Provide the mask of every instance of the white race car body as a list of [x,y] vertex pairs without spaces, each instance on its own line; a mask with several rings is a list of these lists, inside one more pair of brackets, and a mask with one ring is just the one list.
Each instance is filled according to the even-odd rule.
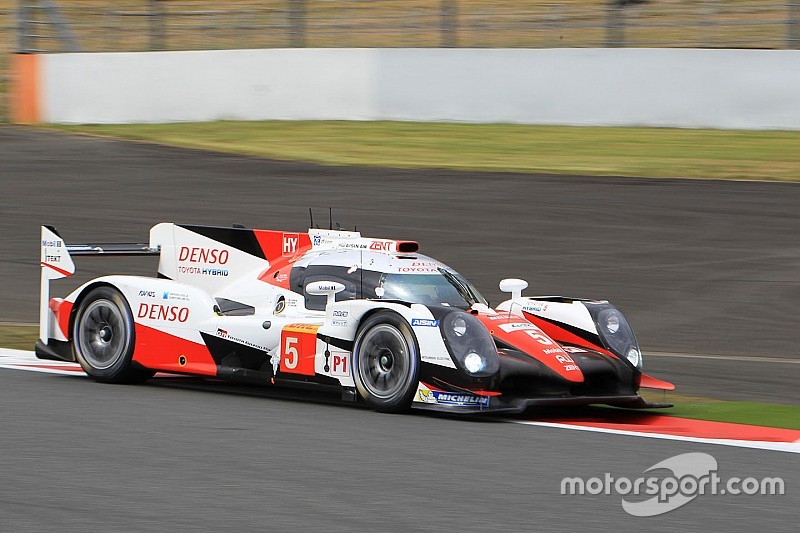
[[[36,348],[39,357],[78,360],[91,375],[108,380],[108,367],[191,374],[268,385],[315,387],[341,393],[343,398],[368,400],[372,405],[390,410],[410,406],[465,412],[520,411],[530,405],[604,403],[633,406],[646,405],[636,393],[641,384],[669,388],[668,384],[643,376],[638,345],[622,315],[607,303],[561,298],[524,298],[516,288],[512,298],[492,310],[468,282],[441,262],[418,253],[416,242],[365,238],[356,232],[312,229],[305,233],[182,225],[162,223],[152,227],[148,245],[66,245],[53,227],[42,227],[42,291],[41,336]],[[119,275],[99,277],[83,285],[63,299],[49,297],[49,281],[74,273],[72,255],[121,255],[144,254],[159,256],[158,278]],[[106,367],[103,358],[121,334],[114,330],[128,322],[132,323],[117,358]],[[597,325],[610,323],[614,332],[604,331]]]

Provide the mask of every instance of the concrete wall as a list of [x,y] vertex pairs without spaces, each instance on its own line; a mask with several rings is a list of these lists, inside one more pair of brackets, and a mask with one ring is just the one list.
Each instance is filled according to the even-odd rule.
[[40,121],[64,123],[105,123],[285,119],[393,120],[493,122],[578,125],[639,125],[701,128],[800,129],[800,51],[661,49],[269,49],[249,50],[136,53],[58,54],[40,56]]

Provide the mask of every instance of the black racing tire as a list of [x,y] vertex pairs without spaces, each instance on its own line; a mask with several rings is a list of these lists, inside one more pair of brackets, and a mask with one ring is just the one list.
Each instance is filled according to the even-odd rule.
[[155,372],[144,368],[132,361],[135,344],[135,333],[133,316],[125,297],[115,288],[107,286],[93,288],[82,300],[77,311],[72,329],[72,347],[76,359],[87,374],[99,382],[108,383],[137,383],[145,381],[153,376]]
[[379,412],[394,413],[407,412],[410,407],[417,390],[419,370],[421,362],[418,345],[413,331],[407,322],[397,313],[390,311],[380,311],[366,319],[361,325],[355,340],[353,350],[353,374],[356,388],[361,398],[371,407]]

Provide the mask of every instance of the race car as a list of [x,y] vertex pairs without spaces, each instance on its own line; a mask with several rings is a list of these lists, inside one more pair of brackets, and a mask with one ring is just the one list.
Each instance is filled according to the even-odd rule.
[[[313,228],[304,233],[254,229],[159,223],[151,229],[148,243],[67,245],[54,227],[42,226],[40,338],[34,347],[38,358],[77,361],[91,378],[108,383],[142,383],[159,371],[270,386],[320,389],[386,413],[418,408],[461,413],[522,412],[530,406],[604,404],[636,408],[661,406],[646,402],[638,393],[640,386],[672,390],[674,385],[642,374],[642,354],[632,329],[620,311],[606,301],[551,296],[537,297],[521,296],[528,283],[518,279],[503,279],[499,287],[511,297],[493,309],[470,281],[445,264],[419,253],[418,242],[366,237],[355,231]],[[64,298],[50,298],[50,281],[74,274],[73,256],[151,255],[158,257],[158,278],[111,274],[88,281]]]

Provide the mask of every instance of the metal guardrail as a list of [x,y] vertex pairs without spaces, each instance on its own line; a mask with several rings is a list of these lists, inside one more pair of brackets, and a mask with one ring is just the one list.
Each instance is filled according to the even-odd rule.
[[800,0],[789,1],[725,0],[611,0],[547,2],[519,0],[280,0],[245,1],[125,0],[115,1],[19,0],[19,50],[35,52],[82,51],[114,51],[286,47],[457,47],[522,47],[655,46],[761,48],[800,48]]

